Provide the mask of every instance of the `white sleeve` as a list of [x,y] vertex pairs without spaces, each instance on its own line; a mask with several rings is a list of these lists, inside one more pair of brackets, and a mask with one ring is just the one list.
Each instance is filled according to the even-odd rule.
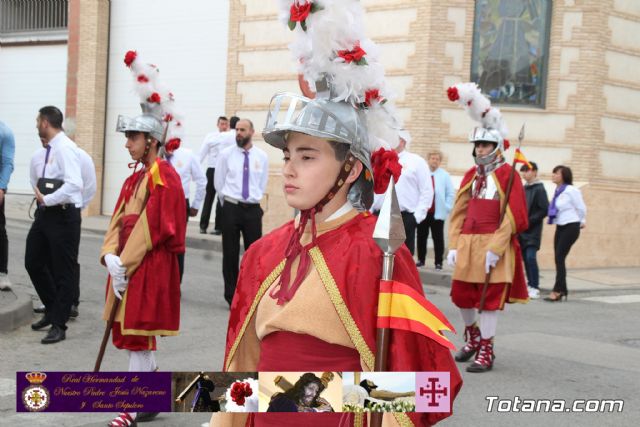
[[216,165],[215,169],[214,180],[214,185],[215,189],[218,194],[218,199],[221,205],[224,203],[224,194],[222,190],[224,186],[227,172],[227,163],[228,151],[224,149],[218,156]]
[[191,172],[192,178],[196,185],[196,190],[194,199],[192,203],[191,202],[191,207],[199,210],[201,208],[206,192],[207,178],[194,155],[192,154],[190,155],[191,165]]
[[416,170],[419,194],[419,199],[414,214],[417,224],[421,223],[426,217],[433,198],[434,192],[428,167],[426,161],[416,155],[415,161],[417,164]]
[[263,195],[266,190],[267,183],[268,181],[269,167],[268,158],[266,154],[267,153],[262,153],[263,161],[263,167],[261,179],[260,183],[260,187],[263,193]]
[[39,178],[38,173],[38,171],[36,171],[36,159],[40,154],[41,153],[36,153],[31,157],[30,164],[30,182],[32,187],[34,188],[37,186],[37,182]]
[[572,202],[575,208],[579,218],[581,224],[586,224],[586,212],[587,210],[580,190],[576,188],[573,189],[576,191],[572,191]]
[[84,152],[80,153],[82,162],[81,167],[83,182],[83,186],[82,199],[83,197],[82,209],[86,208],[93,198],[97,190],[97,182],[94,162],[89,153]]
[[209,150],[208,135],[207,135],[204,140],[201,146],[201,148],[199,154],[199,164],[202,164],[207,158]]

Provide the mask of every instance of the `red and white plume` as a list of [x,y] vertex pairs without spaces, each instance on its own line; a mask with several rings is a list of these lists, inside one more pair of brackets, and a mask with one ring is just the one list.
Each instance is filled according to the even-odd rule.
[[141,60],[137,51],[131,50],[126,53],[124,60],[125,65],[130,69],[133,76],[135,90],[139,96],[143,112],[150,114],[163,121],[168,127],[164,143],[171,143],[174,149],[179,146],[184,134],[182,120],[182,116],[176,109],[174,96],[172,92],[159,83],[159,69],[155,64],[147,63]]
[[475,82],[468,82],[466,83],[459,83],[447,89],[447,95],[450,101],[456,102],[462,106],[473,120],[477,122],[484,128],[497,130],[506,142],[508,130],[501,113],[499,109],[492,106],[490,101],[481,91]]
[[379,49],[372,40],[366,37],[364,30],[364,11],[360,1],[356,0],[279,0],[280,18],[295,34],[294,40],[289,47],[298,66],[298,71],[309,84],[311,88],[315,88],[315,83],[325,75],[332,89],[333,100],[346,102],[363,111],[366,121],[371,152],[382,146],[387,148],[396,146],[398,141],[398,131],[402,126],[394,105],[395,95],[386,82],[383,65],[379,62]]

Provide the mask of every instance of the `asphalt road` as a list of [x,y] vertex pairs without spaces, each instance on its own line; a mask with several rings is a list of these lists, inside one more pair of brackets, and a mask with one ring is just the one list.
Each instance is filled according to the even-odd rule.
[[[640,332],[637,327],[640,303],[628,296],[640,294],[640,285],[605,293],[622,297],[622,303],[612,304],[584,299],[603,293],[583,293],[570,296],[569,302],[552,304],[538,300],[526,305],[509,306],[500,314],[495,345],[497,358],[493,372],[483,374],[466,374],[463,363],[459,365],[466,383],[454,404],[454,416],[440,425],[447,426],[636,426],[640,417]],[[0,334],[2,353],[0,368],[0,425],[21,426],[104,426],[113,414],[15,414],[15,371],[35,370],[92,370],[103,329],[101,317],[106,271],[97,262],[102,236],[85,232],[82,237],[80,260],[82,271],[80,317],[69,322],[66,341],[45,347],[38,342],[45,333],[31,331],[28,325],[12,332]],[[222,365],[228,310],[222,296],[223,290],[220,253],[189,248],[186,257],[186,271],[182,288],[181,335],[159,339],[157,359],[161,370],[172,371],[218,370]],[[497,412],[497,402],[490,413],[488,395],[502,399],[537,399],[566,400],[568,407],[576,399],[624,399],[623,411],[614,413],[555,413]],[[10,275],[15,287],[35,295],[23,265],[26,224],[10,221],[8,229],[10,244]],[[428,297],[445,313],[460,332],[463,328],[458,312],[451,304],[446,287],[427,288]],[[205,414],[163,414],[149,426],[199,426],[210,418]],[[109,346],[103,366],[104,370],[127,370],[127,356]],[[462,341],[462,333],[452,339],[459,345]],[[503,402],[501,407],[505,408],[510,404]]]

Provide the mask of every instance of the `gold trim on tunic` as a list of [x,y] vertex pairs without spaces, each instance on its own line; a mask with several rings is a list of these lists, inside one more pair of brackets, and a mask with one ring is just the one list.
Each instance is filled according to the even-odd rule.
[[369,348],[363,336],[345,303],[342,297],[335,281],[332,276],[320,249],[317,246],[310,249],[309,253],[314,263],[315,267],[326,290],[351,340],[368,370],[372,371],[374,366],[375,357],[373,353]]
[[280,275],[284,268],[285,262],[287,260],[282,260],[261,284],[248,312],[241,328],[230,350],[224,369],[228,371],[233,357],[251,319],[255,313],[255,311],[261,299],[272,284]]

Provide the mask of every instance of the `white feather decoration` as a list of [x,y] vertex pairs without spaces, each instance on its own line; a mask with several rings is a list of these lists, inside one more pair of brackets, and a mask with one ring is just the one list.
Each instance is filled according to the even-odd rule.
[[[315,82],[326,76],[331,87],[334,101],[344,101],[364,111],[371,152],[382,146],[386,148],[398,146],[398,131],[402,126],[393,103],[395,95],[386,82],[383,65],[379,62],[379,49],[374,42],[365,36],[364,25],[364,10],[359,0],[279,0],[279,19],[285,24],[294,24],[290,19],[292,6],[303,6],[313,5],[312,11],[306,18],[304,28],[300,22],[295,22],[294,39],[289,47],[297,66],[297,70],[309,84],[311,88],[315,88]],[[365,52],[364,63],[359,64],[355,61],[347,61],[338,54],[342,51],[351,52],[359,46]],[[364,106],[368,92],[377,90],[379,98]]]

